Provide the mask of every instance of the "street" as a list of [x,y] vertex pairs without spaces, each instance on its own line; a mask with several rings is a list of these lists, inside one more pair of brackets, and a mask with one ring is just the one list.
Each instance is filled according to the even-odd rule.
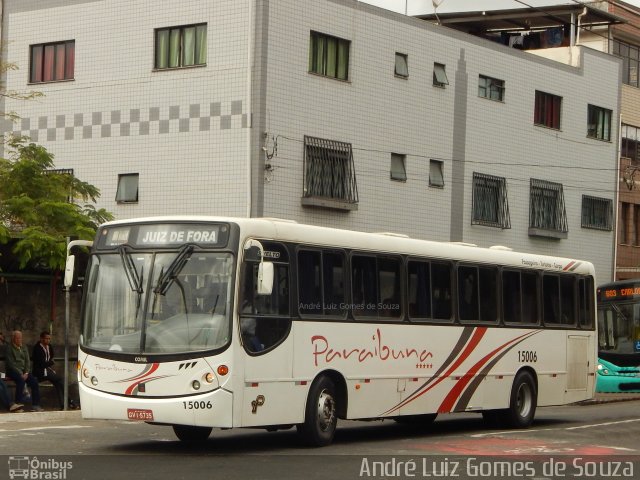
[[[478,414],[443,415],[428,429],[410,428],[391,421],[357,422],[341,422],[333,445],[313,450],[300,446],[294,429],[276,432],[260,430],[215,430],[207,442],[194,446],[182,444],[175,437],[170,427],[123,422],[83,421],[78,412],[56,412],[23,414],[19,422],[12,422],[13,416],[2,415],[0,431],[0,447],[10,465],[26,458],[42,471],[38,478],[95,479],[123,477],[148,478],[356,478],[360,477],[401,478],[446,476],[464,478],[486,477],[517,478],[568,478],[582,476],[637,478],[640,465],[637,441],[640,436],[640,400],[599,404],[541,408],[531,429],[520,431],[488,429]],[[518,468],[504,471],[505,461]],[[0,467],[0,478],[4,478],[5,467]],[[487,459],[500,459],[498,464]],[[73,468],[60,470],[67,464]]]

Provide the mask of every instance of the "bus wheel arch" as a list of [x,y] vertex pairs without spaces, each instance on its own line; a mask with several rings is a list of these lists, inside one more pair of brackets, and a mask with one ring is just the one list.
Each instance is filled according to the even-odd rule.
[[318,447],[329,445],[333,440],[338,418],[345,418],[347,409],[347,402],[346,383],[343,377],[338,372],[330,370],[319,373],[310,386],[305,405],[304,419],[303,423],[297,425],[298,433],[306,445]]

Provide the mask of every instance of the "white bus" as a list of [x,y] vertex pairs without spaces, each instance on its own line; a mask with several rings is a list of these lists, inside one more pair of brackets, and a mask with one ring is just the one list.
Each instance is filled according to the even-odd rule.
[[309,445],[322,446],[332,442],[338,419],[388,419],[427,425],[441,412],[480,412],[487,420],[521,428],[531,425],[537,406],[568,404],[593,397],[596,359],[594,270],[590,262],[513,252],[504,247],[481,248],[471,245],[424,241],[387,233],[374,234],[304,225],[282,220],[193,217],[161,217],[110,222],[100,227],[92,249],[84,284],[78,374],[83,418],[140,420],[153,424],[171,425],[180,440],[197,441],[208,439],[212,428],[259,427],[271,430],[295,427]]

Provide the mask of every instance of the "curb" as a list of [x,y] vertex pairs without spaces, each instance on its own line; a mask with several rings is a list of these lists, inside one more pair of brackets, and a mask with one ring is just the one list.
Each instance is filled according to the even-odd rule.
[[576,405],[594,405],[608,403],[613,403],[640,400],[640,394],[636,393],[598,393],[593,399],[581,401],[576,403]]
[[75,419],[80,420],[82,417],[80,410],[70,410],[66,411],[54,411],[32,412],[8,413],[5,415],[0,415],[0,424],[7,423],[35,422],[42,423],[53,420],[71,420]]

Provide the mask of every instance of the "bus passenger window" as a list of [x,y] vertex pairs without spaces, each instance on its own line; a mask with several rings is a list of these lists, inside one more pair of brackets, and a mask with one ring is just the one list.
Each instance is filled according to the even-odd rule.
[[560,280],[561,304],[561,312],[562,312],[560,320],[563,325],[574,325],[575,323],[576,312],[575,295],[575,276],[562,276]]
[[510,271],[506,270],[502,272],[503,312],[505,323],[518,323],[522,321],[521,312],[521,283],[520,272]]
[[325,315],[344,315],[345,311],[345,262],[343,252],[329,252],[323,251],[323,278],[324,296],[323,298]]
[[352,309],[354,317],[373,316],[377,315],[376,306],[378,300],[377,296],[378,288],[378,277],[376,273],[376,261],[375,257],[358,256],[353,256],[352,261],[352,296],[353,302]]
[[428,262],[409,261],[408,264],[408,291],[409,317],[413,319],[431,318],[431,299],[430,276],[430,266]]
[[298,310],[301,315],[322,314],[322,305],[321,268],[321,255],[319,251],[305,251],[302,250],[298,252],[298,295],[299,301],[298,306]]
[[551,275],[543,275],[543,312],[545,324],[560,324],[560,307],[559,284],[559,280],[557,276]]
[[538,275],[534,272],[523,271],[521,274],[522,290],[522,318],[524,323],[536,324],[539,322],[538,303]]
[[380,258],[377,263],[378,267],[379,283],[379,292],[378,313],[380,317],[398,318],[402,315],[402,310],[400,306],[400,264],[398,259]]
[[433,318],[441,320],[450,320],[452,316],[451,278],[451,264],[437,263],[433,262],[431,266],[431,277],[432,293],[431,291],[433,310]]
[[494,268],[479,268],[479,279],[480,321],[493,322],[497,321],[497,270]]
[[593,324],[593,309],[592,305],[593,301],[593,281],[592,277],[588,277],[584,278],[580,278],[578,283],[579,287],[579,323],[582,328],[590,328]]
[[479,320],[478,303],[478,281],[477,268],[473,267],[458,267],[458,304],[459,318],[462,320]]

